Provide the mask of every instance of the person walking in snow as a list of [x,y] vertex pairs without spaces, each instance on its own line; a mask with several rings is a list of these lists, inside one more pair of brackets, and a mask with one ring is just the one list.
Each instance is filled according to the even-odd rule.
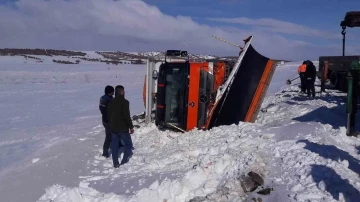
[[314,64],[311,61],[307,60],[306,62],[305,60],[306,66],[305,76],[306,78],[306,89],[307,97],[311,97],[309,96],[315,97],[315,88],[316,72],[316,68]]
[[112,86],[108,85],[105,88],[105,94],[100,98],[99,109],[102,115],[102,123],[105,129],[105,140],[103,146],[103,151],[102,156],[109,158],[109,151],[111,140],[111,134],[109,126],[109,122],[107,116],[107,110],[109,102],[113,99],[114,92],[114,88]]
[[303,64],[298,67],[298,73],[300,78],[301,84],[301,93],[306,93],[306,81],[305,77],[306,65],[304,60]]
[[[130,134],[134,133],[134,128],[130,114],[129,101],[125,99],[125,91],[123,86],[119,85],[115,87],[115,98],[110,101],[107,112],[107,116],[109,121],[109,124],[112,135],[112,145],[111,143],[113,166],[116,168],[128,162],[130,157],[132,154],[132,150],[133,146]],[[118,159],[119,141],[123,141],[125,148],[123,157],[120,164]]]

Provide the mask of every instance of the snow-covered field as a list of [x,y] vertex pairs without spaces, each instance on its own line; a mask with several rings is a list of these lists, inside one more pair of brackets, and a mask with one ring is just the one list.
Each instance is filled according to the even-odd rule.
[[45,62],[37,64],[34,60],[26,60],[22,57],[0,57],[0,183],[0,191],[1,201],[35,201],[44,193],[44,188],[51,185],[59,180],[70,185],[75,182],[82,170],[86,171],[86,166],[81,164],[84,157],[93,148],[94,143],[80,150],[88,142],[83,140],[91,139],[96,133],[99,138],[95,143],[102,146],[102,135],[100,131],[102,130],[100,113],[98,107],[100,97],[103,93],[105,85],[124,85],[126,89],[126,96],[131,98],[131,110],[134,114],[144,111],[142,100],[142,89],[145,69],[144,65],[107,65],[103,63],[86,62],[76,65],[67,65],[52,63],[52,58],[44,56]]
[[[108,65],[92,63],[86,65],[34,64],[12,63],[0,57],[0,156],[0,191],[1,201],[52,201],[56,202],[121,201],[251,201],[260,197],[264,202],[307,201],[329,202],[334,201],[360,201],[360,142],[357,138],[345,136],[345,113],[344,94],[333,91],[315,98],[306,98],[299,95],[298,81],[294,81],[292,86],[285,86],[286,79],[296,77],[297,63],[287,63],[278,66],[256,123],[242,123],[230,126],[223,126],[207,131],[193,131],[183,134],[165,131],[160,133],[153,125],[143,126],[132,135],[135,148],[134,154],[129,163],[117,169],[112,168],[112,160],[101,157],[104,132],[98,108],[98,99],[102,95],[104,86],[108,84],[114,85],[123,84],[126,89],[126,97],[130,100],[132,115],[143,111],[142,90],[145,67],[137,65]],[[251,171],[261,174],[265,184],[252,193],[245,193],[241,183],[244,176]],[[265,188],[273,188],[269,195],[263,195],[255,192]]]

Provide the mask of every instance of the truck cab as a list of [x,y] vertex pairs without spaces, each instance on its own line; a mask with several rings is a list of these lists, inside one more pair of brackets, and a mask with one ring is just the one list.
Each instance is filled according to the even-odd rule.
[[[190,130],[196,128],[205,128],[206,123],[210,108],[214,102],[215,91],[221,86],[231,70],[231,67],[224,61],[214,61],[190,62],[186,58],[182,60],[167,60],[170,58],[166,58],[164,63],[160,64],[158,75],[156,101],[157,101],[156,110],[156,114],[155,125],[165,128],[169,125],[184,130]],[[188,55],[182,51],[172,51],[171,52],[167,51],[166,56],[178,56],[185,57]]]
[[190,58],[187,51],[175,50],[169,50],[164,53],[165,59],[161,61],[153,59],[148,59],[144,83],[143,94],[145,109],[145,122],[148,123],[154,121],[156,126],[160,129],[172,129],[183,132],[189,131],[195,129],[199,129],[208,130],[215,126],[237,124],[241,121],[254,122],[259,111],[264,96],[266,92],[276,66],[274,61],[258,53],[251,45],[252,35],[244,40],[245,45],[241,50],[239,56],[232,59],[202,59]]

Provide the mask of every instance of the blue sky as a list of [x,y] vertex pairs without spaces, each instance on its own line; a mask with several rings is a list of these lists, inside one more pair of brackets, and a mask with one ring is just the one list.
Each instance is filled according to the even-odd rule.
[[352,8],[356,8],[360,9],[360,1],[356,0],[146,0],[144,1],[150,4],[155,5],[163,12],[170,15],[184,15],[191,16],[195,18],[212,17],[237,17],[260,18],[272,18],[315,27],[331,29],[336,27],[347,11],[352,10]]
[[[195,20],[199,22],[214,25],[224,25],[224,23],[212,22],[203,18],[213,17],[216,18],[230,18],[243,17],[259,19],[260,18],[270,18],[294,23],[318,29],[328,30],[341,33],[340,21],[344,18],[346,12],[353,10],[357,8],[360,12],[360,0],[146,0],[144,1],[152,5],[156,5],[161,11],[169,15],[181,15],[190,16]],[[315,43],[322,44],[327,43],[327,40],[315,39],[311,37],[291,36],[283,35],[295,39],[300,39]],[[348,28],[349,32],[360,33],[360,28],[357,30]],[[240,25],[234,25],[245,30],[248,26]]]
[[[255,36],[253,44],[258,51],[270,57],[295,60],[314,59],[321,55],[341,55],[341,30],[340,23],[346,12],[360,7],[360,0],[146,0],[142,1],[134,0],[44,0],[0,0],[0,34],[0,47],[54,48],[84,50],[100,50],[144,51],[173,49],[177,48],[205,54],[230,55],[236,55],[234,48],[224,43],[213,39],[210,35],[217,35],[238,44],[249,35]],[[348,54],[360,54],[360,42],[357,38],[360,33],[360,28],[347,29],[349,36],[347,46]]]

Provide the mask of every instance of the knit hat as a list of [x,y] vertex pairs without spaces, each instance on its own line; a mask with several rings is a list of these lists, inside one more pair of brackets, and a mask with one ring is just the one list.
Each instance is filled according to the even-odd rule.
[[107,94],[107,95],[114,92],[114,88],[112,86],[108,85],[105,87],[105,94]]

